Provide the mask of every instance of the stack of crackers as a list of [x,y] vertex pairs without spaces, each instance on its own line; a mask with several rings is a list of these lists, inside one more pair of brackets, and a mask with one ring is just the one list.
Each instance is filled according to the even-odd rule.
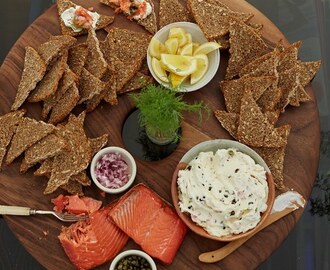
[[298,107],[303,102],[312,100],[306,92],[305,87],[313,78],[320,67],[320,61],[314,62],[303,62],[298,59],[298,52],[301,42],[292,43],[287,49],[279,42],[275,49],[270,50],[261,37],[260,32],[236,17],[229,17],[229,51],[230,55],[225,80],[220,83],[220,88],[225,100],[226,110],[216,110],[215,115],[223,127],[237,140],[253,148],[265,160],[271,171],[277,188],[282,190],[286,189],[283,176],[284,156],[290,130],[290,125],[276,126],[280,114],[285,112],[285,108],[289,105]]
[[[83,126],[86,113],[95,109],[103,99],[112,105],[117,105],[117,94],[126,93],[143,87],[152,81],[145,63],[146,54],[151,35],[118,28],[107,29],[108,34],[105,40],[100,41],[93,28],[84,31],[87,35],[85,42],[80,42],[74,37],[76,34],[68,29],[61,23],[63,35],[51,36],[48,41],[36,48],[26,47],[23,71],[11,112],[0,117],[0,165],[4,158],[8,165],[15,159],[24,153],[20,169],[21,174],[37,164],[41,165],[34,174],[38,176],[47,176],[49,179],[44,194],[53,193],[57,188],[61,188],[71,193],[82,194],[82,186],[89,186],[91,182],[85,171],[95,153],[107,143],[107,134],[95,139],[87,138]],[[25,101],[32,102],[42,102],[42,109],[41,116],[44,121],[38,121],[24,116],[25,110],[19,109]],[[69,1],[58,1],[59,16],[63,11],[63,7],[70,7],[75,4]],[[80,104],[85,107],[84,112],[77,117],[71,111]]]
[[17,110],[0,116],[0,169],[4,159],[7,166],[24,153],[24,157],[21,163],[20,172],[24,173],[30,168],[38,164],[41,164],[34,174],[38,176],[46,175],[49,179],[44,193],[47,194],[54,192],[57,188],[61,188],[73,194],[83,194],[82,186],[89,186],[91,182],[85,171],[91,160],[93,155],[103,147],[108,142],[108,135],[104,135],[100,137],[91,139],[86,136],[83,126],[85,117],[85,111],[78,116],[70,115],[68,122],[60,124],[56,126],[24,116],[25,110]]
[[[88,112],[93,111],[102,100],[114,105],[118,103],[117,94],[140,89],[151,82],[152,78],[145,66],[146,54],[151,35],[118,28],[109,29],[106,39],[102,41],[99,40],[94,29],[90,28],[87,33],[87,38],[85,42],[79,43],[76,38],[68,35],[51,36],[48,41],[42,44],[37,48],[27,47],[25,56],[23,72],[16,96],[12,107],[12,111],[18,110],[25,101],[43,103],[42,119],[53,124],[62,122],[78,104],[84,104]],[[63,33],[75,35],[66,28]],[[62,11],[63,7],[59,6],[59,16]],[[63,0],[58,2],[63,4]],[[66,26],[61,24],[62,28]]]

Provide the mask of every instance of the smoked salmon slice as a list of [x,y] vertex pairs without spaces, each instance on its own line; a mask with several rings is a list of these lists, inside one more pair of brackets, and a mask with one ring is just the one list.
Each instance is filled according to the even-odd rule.
[[187,227],[179,217],[173,208],[166,203],[155,193],[143,184],[139,184],[122,196],[113,208],[110,215],[117,226],[135,241],[145,252],[154,257],[167,264],[171,264],[180,246],[187,231]]
[[150,255],[154,257],[158,258],[162,261],[167,264],[171,264],[180,246],[187,231],[187,227],[183,224],[182,220],[178,218],[177,213],[173,211],[173,209],[169,207],[163,207],[159,212],[148,234],[145,235],[144,239],[141,244],[141,248],[146,251]]
[[101,207],[102,203],[102,202],[89,197],[80,197],[77,195],[65,195],[60,194],[59,196],[51,200],[51,201],[54,205],[54,206],[53,210],[57,212],[66,212],[79,215],[80,214],[89,214],[97,211]]
[[89,220],[80,221],[68,227],[63,227],[61,233],[58,237],[65,252],[74,266],[78,269],[90,269],[106,262],[115,257],[126,244],[129,238],[128,236],[115,225],[109,216],[112,208],[112,204],[91,214]]

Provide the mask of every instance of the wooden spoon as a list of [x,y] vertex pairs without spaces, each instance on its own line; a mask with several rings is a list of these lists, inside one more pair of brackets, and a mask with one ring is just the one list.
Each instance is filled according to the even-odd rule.
[[[277,212],[271,213],[262,225],[254,233],[247,236],[230,242],[224,246],[216,250],[200,254],[199,259],[201,262],[210,263],[218,262],[234,251],[238,248],[254,235],[266,227],[285,216],[297,209],[297,208],[290,208],[288,207],[281,211]],[[298,209],[300,207],[297,204]]]

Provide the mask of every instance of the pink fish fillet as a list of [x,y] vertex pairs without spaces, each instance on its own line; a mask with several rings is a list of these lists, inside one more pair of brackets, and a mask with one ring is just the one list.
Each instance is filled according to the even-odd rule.
[[110,215],[117,226],[133,239],[136,243],[140,245],[145,252],[167,264],[171,264],[180,246],[187,231],[187,227],[178,216],[174,210],[155,193],[143,184],[139,184],[121,197],[111,212]]
[[115,257],[128,241],[128,236],[115,225],[109,216],[112,206],[108,206],[91,214],[89,219],[84,221],[80,221],[68,227],[63,227],[59,239],[66,253],[70,260],[77,269],[90,269],[106,262]]

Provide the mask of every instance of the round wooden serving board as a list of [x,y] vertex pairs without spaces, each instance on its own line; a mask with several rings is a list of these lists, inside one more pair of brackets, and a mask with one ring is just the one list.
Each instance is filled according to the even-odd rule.
[[[222,261],[215,264],[204,264],[198,261],[198,254],[221,247],[224,243],[202,238],[189,231],[182,244],[172,265],[164,265],[157,262],[158,269],[250,269],[255,268],[271,254],[282,242],[294,226],[303,211],[299,210],[273,224],[255,236],[240,248]],[[318,168],[320,135],[318,110],[316,101],[304,103],[298,108],[287,108],[286,112],[281,115],[278,125],[286,123],[292,126],[285,157],[284,176],[286,185],[301,193],[305,198],[309,197]],[[135,183],[143,182],[165,199],[171,203],[170,187],[172,174],[177,164],[186,151],[196,144],[206,140],[222,138],[232,139],[212,114],[209,119],[204,120],[201,125],[196,115],[186,113],[182,128],[183,138],[174,153],[161,161],[142,161],[137,159],[138,172]],[[5,216],[6,220],[11,229],[26,248],[46,269],[73,269],[57,238],[64,224],[52,217],[37,216],[29,217],[17,217]],[[11,50],[0,69],[0,115],[9,112],[15,96],[20,79],[26,46],[36,47],[47,40],[50,35],[59,35],[60,31],[56,6],[52,6],[27,29],[18,40]],[[43,192],[47,179],[42,177],[33,177],[33,169],[25,174],[19,174],[19,168],[21,157],[9,166],[3,166],[0,176],[0,204],[25,206],[38,209],[52,209],[50,200],[59,194],[59,192],[45,196]],[[103,103],[92,113],[86,114],[85,129],[89,137],[96,137],[105,133],[109,134],[109,145],[124,146],[121,136],[122,127],[126,116],[132,111],[134,106],[127,95],[121,95],[117,106],[113,106]],[[198,91],[185,94],[184,99],[189,102],[201,100],[207,103],[212,110],[224,109],[224,101],[219,89],[219,83],[224,77],[228,57],[228,53],[222,53],[220,68],[215,78],[205,87]],[[285,37],[266,17],[253,7],[244,1],[238,0],[224,0],[223,2],[236,11],[250,12],[254,14],[253,21],[264,25],[262,33],[267,43],[273,47],[281,38],[287,44]],[[116,15],[113,26],[125,28],[143,32],[144,30],[134,22],[130,22],[122,15]],[[101,13],[110,15],[114,14],[110,8],[90,0],[74,1],[85,7],[94,6],[95,10]],[[118,197],[111,194],[102,199],[96,186],[85,188],[85,194],[101,200],[106,204]],[[26,103],[22,106],[27,109],[27,116],[40,119],[41,104]],[[139,248],[131,239],[124,249]],[[307,92],[315,100],[312,88],[308,85]],[[109,263],[99,266],[99,269],[108,269]],[[98,32],[100,39],[106,35],[103,30]],[[158,12],[158,1],[155,1],[156,12]]]

